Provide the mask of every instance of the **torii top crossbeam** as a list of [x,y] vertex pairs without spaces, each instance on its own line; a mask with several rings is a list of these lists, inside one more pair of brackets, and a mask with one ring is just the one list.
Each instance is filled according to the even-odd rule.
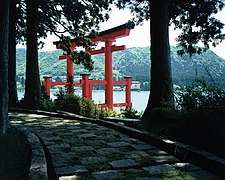
[[[105,79],[106,83],[105,92],[105,102],[109,108],[113,108],[113,69],[112,56],[112,52],[116,51],[125,50],[126,46],[124,45],[120,46],[112,45],[112,42],[115,42],[116,39],[121,38],[127,36],[129,36],[130,32],[130,30],[134,28],[134,26],[135,26],[133,22],[129,22],[119,26],[100,32],[98,36],[95,38],[90,38],[93,43],[105,42],[105,46],[100,49],[96,50],[89,50],[89,52],[93,55],[98,54],[105,53]],[[59,57],[59,59],[67,59],[67,74],[69,74],[73,77],[74,73],[73,68],[73,64],[68,56],[61,56],[63,57]],[[52,43],[58,48],[56,49],[61,49],[62,47],[61,45],[62,41],[57,41]],[[71,48],[72,50],[76,48],[75,40],[71,38]]]
[[[126,23],[116,27],[103,31],[102,30],[96,38],[90,38],[93,43],[103,42],[108,39],[115,39],[113,40],[127,36],[129,36],[130,30],[134,28],[134,26],[135,26],[133,22],[129,22],[127,23]],[[56,41],[52,43],[57,46],[56,47],[57,49],[61,49],[60,44],[63,42],[61,41]],[[75,41],[75,39],[71,39],[70,42],[72,47],[76,46]]]

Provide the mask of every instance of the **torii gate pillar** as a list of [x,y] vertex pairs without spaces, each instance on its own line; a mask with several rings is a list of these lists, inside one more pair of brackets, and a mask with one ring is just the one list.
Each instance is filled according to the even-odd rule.
[[[59,56],[59,60],[62,60],[66,59],[67,63],[66,62],[67,66],[67,78],[68,92],[74,92],[73,84],[74,78],[74,63],[71,59],[71,55],[62,55],[64,56]],[[72,51],[76,49],[76,47],[75,43],[71,43],[71,46],[70,47]],[[57,50],[58,49],[61,49],[61,47],[60,43],[56,45]]]
[[112,42],[116,40],[114,40],[109,39],[105,41],[105,79],[107,83],[105,87],[105,102],[108,106],[108,108],[112,109],[113,107],[113,70],[112,53],[111,49],[112,45]]

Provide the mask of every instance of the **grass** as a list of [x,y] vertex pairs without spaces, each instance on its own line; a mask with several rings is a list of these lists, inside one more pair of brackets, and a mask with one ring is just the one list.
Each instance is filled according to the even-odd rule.
[[19,179],[24,180],[28,179],[28,175],[30,166],[31,158],[31,150],[29,142],[27,141],[25,137],[22,133],[15,130],[10,129],[4,134],[0,136],[0,176],[2,180],[17,180]]
[[165,180],[169,179],[178,180],[193,180],[195,179],[186,173],[178,170],[177,170],[175,171],[174,171],[162,174],[162,179]]

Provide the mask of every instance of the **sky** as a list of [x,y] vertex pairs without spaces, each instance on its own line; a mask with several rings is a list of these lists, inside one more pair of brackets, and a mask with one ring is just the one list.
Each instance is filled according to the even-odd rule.
[[[135,26],[135,28],[130,31],[130,35],[129,36],[117,39],[115,43],[117,45],[126,45],[127,48],[132,47],[143,47],[150,46],[150,21],[145,21],[142,26]],[[100,24],[100,31],[102,31],[121,25],[128,22],[132,17],[129,10],[128,9],[124,10],[119,10],[116,8],[112,8],[112,11],[108,14],[110,15],[110,19],[106,22]],[[45,47],[40,51],[44,51],[55,50],[55,46],[51,43],[54,41],[58,41],[60,39],[59,38],[53,35],[47,38],[44,42],[45,42]],[[103,42],[97,46],[103,46]]]
[[[143,25],[139,25],[134,27],[135,28],[130,31],[130,35],[116,40],[115,44],[118,45],[126,45],[127,48],[132,47],[143,47],[150,46],[150,20],[144,22]],[[100,31],[106,30],[120,25],[125,23],[133,17],[128,9],[122,10],[117,10],[119,9],[113,7],[111,12],[109,13],[110,17],[110,19],[106,22],[100,24]],[[44,40],[45,44],[44,48],[39,51],[51,51],[56,49],[54,45],[51,43],[54,41],[59,41],[58,37],[52,36],[54,35],[49,35],[47,39]],[[216,47],[217,48],[211,47],[210,49],[214,51],[216,54],[225,59],[225,41]],[[178,35],[179,35],[179,31],[175,31],[173,27],[170,27],[169,31],[170,41],[170,45],[176,46],[176,42],[175,40]],[[223,11],[220,12],[215,16],[219,19],[225,24],[225,8]],[[104,45],[100,44],[97,46],[100,47]],[[222,32],[225,33],[225,27]],[[18,45],[18,47],[23,47],[20,45]]]

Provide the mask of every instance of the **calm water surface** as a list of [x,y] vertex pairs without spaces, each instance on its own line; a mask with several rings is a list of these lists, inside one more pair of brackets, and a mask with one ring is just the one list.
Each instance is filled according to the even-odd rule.
[[[142,91],[138,92],[136,91],[132,91],[131,94],[132,107],[139,112],[144,111],[145,107],[146,108],[150,92],[148,91]],[[93,91],[93,99],[96,104],[103,103],[105,102],[105,95],[104,91]],[[125,102],[125,92],[123,91],[114,91],[114,103],[120,103]],[[19,101],[24,95],[24,91],[18,91],[18,93]],[[50,94],[51,99],[55,99],[56,98],[55,93],[56,95],[56,90],[55,92],[51,92],[51,96]],[[82,92],[81,91],[77,91],[74,93],[81,96]]]

